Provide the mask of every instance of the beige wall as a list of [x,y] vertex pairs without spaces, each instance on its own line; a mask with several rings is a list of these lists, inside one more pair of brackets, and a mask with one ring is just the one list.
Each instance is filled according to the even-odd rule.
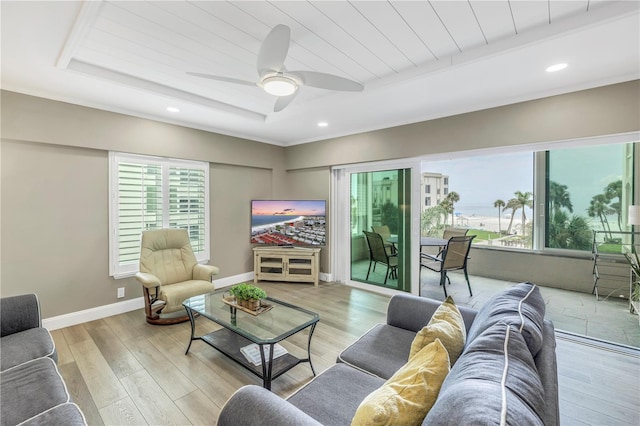
[[331,195],[330,191],[331,183],[331,176],[329,167],[287,171],[287,180],[286,185],[287,191],[286,198],[295,199],[321,199],[327,201],[326,207],[327,219],[327,245],[322,248],[320,256],[320,272],[330,272],[330,238],[331,222],[330,211],[331,205],[330,201]]
[[[639,82],[635,81],[561,96],[358,135],[285,148],[9,92],[1,92],[2,136],[0,161],[1,185],[0,189],[1,253],[0,291],[2,295],[36,292],[42,296],[44,318],[118,302],[115,287],[126,287],[127,299],[141,296],[140,288],[134,279],[114,280],[108,276],[108,150],[210,161],[212,263],[221,267],[221,278],[249,272],[252,268],[249,234],[249,201],[253,198],[313,198],[330,199],[330,166],[430,154],[619,133],[640,130]],[[543,256],[536,256],[530,261],[493,251],[473,258],[491,257],[509,273],[535,281],[537,272],[547,267]],[[541,279],[552,278],[556,272],[568,272],[553,259]],[[328,246],[322,253],[321,271],[330,272]],[[526,265],[526,269],[513,271],[513,261]]]
[[251,199],[265,199],[274,198],[271,170],[216,164],[212,164],[210,173],[212,210],[210,219],[211,223],[212,264],[221,268],[221,275],[230,276],[242,274],[253,271],[253,253],[251,249],[250,236],[251,232],[250,203]]
[[1,91],[2,111],[2,139],[40,142],[45,143],[168,157],[188,159],[271,169],[280,168],[284,149],[277,146],[145,119],[19,94],[13,92]]
[[375,161],[416,157],[432,154],[521,145],[631,132],[640,130],[640,80],[619,84],[464,114],[397,127],[290,147],[286,151],[286,168],[290,170]]
[[[223,136],[186,128],[8,92],[2,92],[2,132],[0,165],[1,177],[1,249],[0,294],[7,295],[35,292],[41,297],[44,318],[101,306],[142,296],[140,286],[134,278],[115,280],[108,275],[108,150],[210,161],[211,234],[211,263],[220,267],[219,279],[253,271],[250,241],[250,199],[283,197],[286,174],[283,168],[283,148],[267,144]],[[126,299],[116,299],[116,287],[126,287]]]

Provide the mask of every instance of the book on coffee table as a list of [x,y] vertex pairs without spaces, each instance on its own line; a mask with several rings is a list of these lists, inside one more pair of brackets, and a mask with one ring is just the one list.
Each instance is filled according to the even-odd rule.
[[[254,343],[240,348],[241,352],[249,362],[256,366],[260,366],[262,362],[260,354],[260,346]],[[273,360],[287,353],[287,350],[279,344],[277,342],[274,346],[274,351]],[[265,359],[269,359],[269,345],[264,345],[264,349]]]

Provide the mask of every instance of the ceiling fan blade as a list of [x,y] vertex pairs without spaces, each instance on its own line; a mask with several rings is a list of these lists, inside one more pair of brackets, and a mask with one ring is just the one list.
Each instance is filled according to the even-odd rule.
[[311,71],[291,71],[286,73],[290,74],[300,79],[305,85],[325,89],[343,91],[363,91],[364,87],[361,83],[345,78],[330,74]]
[[199,77],[206,78],[219,81],[227,82],[237,84],[252,86],[257,86],[257,83],[248,81],[242,80],[226,77],[207,74],[198,73],[192,72],[187,72],[188,75]]
[[257,65],[257,69],[261,77],[266,73],[271,72],[276,72],[281,71],[289,49],[290,39],[290,27],[280,24],[272,29],[264,40],[258,54]]
[[278,97],[274,106],[274,112],[278,112],[281,111],[289,105],[295,98],[297,94],[297,91],[292,94],[288,96],[284,96]]

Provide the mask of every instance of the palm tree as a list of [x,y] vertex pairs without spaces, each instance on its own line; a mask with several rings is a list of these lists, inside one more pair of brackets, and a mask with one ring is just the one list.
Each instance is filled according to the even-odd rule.
[[[609,183],[605,189],[605,195],[608,200],[610,204],[611,209],[617,214],[618,227],[621,232],[622,230],[622,211],[621,207],[622,191],[622,180],[618,180],[613,182]],[[616,203],[611,201],[616,198],[619,200]]]
[[571,213],[573,212],[573,208],[569,192],[566,190],[568,189],[566,185],[562,185],[554,181],[550,181],[549,184],[548,194],[548,198],[550,206],[550,212],[552,215],[561,208],[566,208]]
[[500,215],[501,208],[505,206],[505,202],[503,200],[499,199],[495,201],[494,202],[493,206],[498,209],[499,231],[500,236],[501,234],[501,213]]
[[521,228],[523,235],[525,234],[526,216],[525,207],[532,208],[533,204],[533,200],[531,199],[532,193],[527,191],[527,192],[516,191],[514,194],[516,198],[518,206],[522,209],[522,217]]
[[451,210],[452,213],[453,205],[451,202],[448,198],[444,198],[438,205],[441,209],[444,219],[443,218],[443,223],[447,224],[448,215]]
[[591,247],[592,241],[592,232],[587,222],[583,217],[574,215],[570,219],[566,212],[558,209],[553,214],[553,220],[549,221],[548,243],[548,247],[581,250],[587,250]]
[[516,199],[512,197],[506,204],[503,208],[503,212],[509,209],[511,209],[510,220],[507,230],[507,234],[511,234],[511,230],[513,222],[515,215],[515,213],[519,207]]
[[529,207],[531,208],[533,204],[533,200],[529,199],[533,194],[530,192],[514,191],[515,198],[510,199],[506,204],[503,210],[510,209],[512,210],[510,222],[507,231],[508,234],[510,234],[515,214],[518,209],[522,209],[522,219],[521,229],[524,236],[525,231],[526,219],[526,213],[524,207]]
[[451,192],[450,192],[446,195],[445,200],[449,200],[450,204],[450,210],[452,221],[452,226],[454,226],[454,204],[460,200],[460,197],[458,193],[454,191],[453,191]]
[[606,216],[615,212],[615,210],[611,209],[608,205],[608,200],[606,194],[598,194],[593,197],[587,210],[589,217],[595,217],[597,216],[600,220],[603,231],[609,232],[609,238],[612,239],[611,230]]

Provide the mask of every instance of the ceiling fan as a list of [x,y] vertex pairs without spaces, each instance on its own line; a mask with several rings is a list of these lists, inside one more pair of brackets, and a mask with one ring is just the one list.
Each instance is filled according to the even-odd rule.
[[330,74],[311,71],[287,71],[284,64],[290,45],[290,27],[280,24],[272,29],[263,42],[259,51],[257,61],[257,68],[259,76],[259,82],[253,82],[227,77],[191,72],[187,72],[189,75],[237,84],[262,87],[267,93],[278,96],[274,108],[275,112],[281,111],[295,99],[298,89],[303,85],[324,89],[342,91],[361,91],[365,88],[361,83],[345,78]]

